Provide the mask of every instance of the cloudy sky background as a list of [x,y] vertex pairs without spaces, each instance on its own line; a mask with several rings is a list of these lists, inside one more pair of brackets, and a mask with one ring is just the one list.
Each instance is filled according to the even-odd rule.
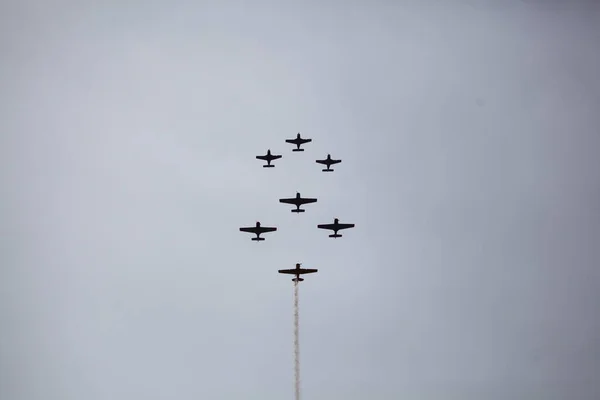
[[[275,271],[301,262],[320,271],[307,277],[300,290],[302,392],[306,399],[599,399],[600,325],[597,308],[600,297],[600,131],[600,4],[592,1],[487,1],[269,2],[105,2],[5,1],[0,7],[0,143],[2,183],[0,277],[0,398],[9,400],[280,399],[293,396],[292,282]],[[259,221],[280,228],[258,244],[237,229]],[[315,226],[335,218],[357,225],[335,241]],[[319,198],[298,216],[276,199],[296,194]],[[313,139],[304,153],[294,153],[284,141],[299,132]],[[334,173],[323,173],[314,160],[328,154],[343,160]],[[268,170],[255,157],[268,149],[284,157]]]

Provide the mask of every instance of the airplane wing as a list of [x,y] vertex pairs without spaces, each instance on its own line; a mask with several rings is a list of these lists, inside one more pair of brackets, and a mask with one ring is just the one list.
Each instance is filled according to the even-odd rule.
[[256,156],[256,159],[267,161],[268,160],[267,156]]
[[296,198],[287,198],[283,199],[279,199],[280,202],[283,203],[291,204],[296,205],[298,202]]
[[255,233],[257,233],[259,232],[259,228],[255,227],[242,227],[238,229],[243,232]]
[[339,224],[337,225],[338,229],[338,230],[349,229],[347,228],[352,228],[356,225],[354,224]]
[[307,143],[312,141],[312,139],[302,139],[302,143]]
[[275,160],[275,159],[279,159],[283,156],[281,155],[272,155],[272,159]]
[[341,162],[341,160],[332,160],[334,159],[330,160],[330,164],[336,164]]
[[290,143],[296,144],[296,139],[286,139],[285,142]]
[[278,270],[279,273],[290,274],[294,275],[298,274],[302,274],[315,273],[319,271],[316,269],[284,269],[282,270]]
[[284,269],[282,270],[278,270],[279,273],[290,274],[291,274],[295,275],[297,270],[295,269]]
[[278,229],[275,227],[261,227],[257,229],[259,229],[261,233],[264,233],[276,231]]
[[319,270],[315,269],[301,269],[300,274],[316,273]]
[[317,199],[315,198],[302,198],[300,199],[295,199],[301,204],[307,204],[317,202]]
[[323,164],[323,165],[327,165],[327,160],[316,160],[316,163]]
[[335,230],[337,226],[334,224],[320,224],[316,226],[321,229]]

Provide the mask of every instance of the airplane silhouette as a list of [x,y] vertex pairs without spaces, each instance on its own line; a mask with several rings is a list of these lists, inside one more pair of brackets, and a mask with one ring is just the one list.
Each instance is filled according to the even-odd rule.
[[331,169],[330,170],[330,166],[334,164],[341,163],[342,160],[336,160],[331,158],[330,154],[327,154],[327,158],[323,160],[316,160],[316,163],[322,164],[326,165],[327,168],[322,170],[324,172],[331,172],[335,170]]
[[239,228],[240,231],[245,232],[252,233],[256,234],[256,237],[251,239],[251,240],[256,241],[263,241],[266,239],[261,237],[260,238],[260,234],[270,232],[276,231],[278,229],[275,227],[262,227],[260,223],[260,222],[257,221],[255,226],[253,227],[243,227]]
[[292,198],[289,198],[279,199],[279,202],[283,203],[292,204],[296,206],[296,209],[292,209],[291,212],[297,212],[295,213],[305,212],[305,210],[300,208],[301,205],[317,202],[317,198],[302,198],[300,194],[301,193],[296,192],[296,197]]
[[292,151],[296,152],[300,151],[304,151],[304,149],[299,147],[301,146],[301,145],[312,141],[312,139],[302,139],[300,133],[298,133],[295,139],[288,139],[284,140],[288,143],[296,144],[297,148],[292,150]]
[[268,149],[267,154],[263,156],[259,155],[260,156],[256,156],[256,159],[263,160],[267,162],[267,164],[265,165],[262,166],[264,167],[273,167],[275,166],[271,164],[271,161],[281,158],[282,158],[282,155],[272,155],[270,149]]
[[342,235],[337,233],[340,230],[351,228],[355,227],[355,224],[347,224],[339,223],[339,219],[338,218],[334,218],[334,223],[332,224],[320,224],[316,226],[321,229],[333,230],[334,234],[329,235],[329,237],[334,238],[342,237]]
[[295,282],[300,282],[304,280],[303,278],[299,278],[301,274],[315,273],[319,270],[315,269],[304,269],[300,267],[302,263],[296,263],[296,268],[292,269],[286,269],[278,270],[279,273],[296,275],[297,276],[291,280]]

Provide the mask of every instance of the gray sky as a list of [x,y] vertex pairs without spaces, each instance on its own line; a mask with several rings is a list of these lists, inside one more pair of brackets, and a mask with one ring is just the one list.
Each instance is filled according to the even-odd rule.
[[[600,6],[594,1],[411,1],[282,3],[188,2],[46,2],[3,2],[0,8],[0,130],[2,201],[0,293],[0,398],[8,400],[280,399],[293,397],[292,282],[275,271],[301,262],[320,271],[302,283],[300,305],[302,389],[305,399],[544,399],[597,400],[600,396],[600,320],[597,309],[600,294],[600,131]],[[298,216],[277,201],[297,191],[320,200]],[[335,241],[315,227],[336,217],[357,225]],[[258,244],[237,229],[259,221],[280,228]],[[304,153],[293,153],[284,140],[300,132],[313,139]],[[344,159],[333,174],[324,174],[314,160],[327,154]],[[284,156],[273,169],[263,169],[255,156],[269,149]]]

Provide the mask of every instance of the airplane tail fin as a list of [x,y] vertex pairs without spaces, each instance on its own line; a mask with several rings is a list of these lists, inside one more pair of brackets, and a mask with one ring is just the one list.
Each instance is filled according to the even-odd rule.
[[263,241],[266,239],[261,237],[260,237],[256,237],[251,239],[253,241]]
[[342,235],[340,234],[336,234],[338,233],[329,235],[330,238],[335,238],[342,237]]
[[302,148],[297,148],[292,150],[294,152],[302,152],[305,150]]
[[267,164],[262,166],[265,168],[274,167],[274,165],[272,164]]
[[293,278],[292,281],[296,282],[300,282],[304,281],[304,279],[302,278],[297,277],[299,278]]
[[321,171],[326,172],[332,172],[335,170],[331,169],[327,168],[328,169],[324,169]]
[[291,212],[299,213],[304,212],[305,212],[305,209],[292,209]]

